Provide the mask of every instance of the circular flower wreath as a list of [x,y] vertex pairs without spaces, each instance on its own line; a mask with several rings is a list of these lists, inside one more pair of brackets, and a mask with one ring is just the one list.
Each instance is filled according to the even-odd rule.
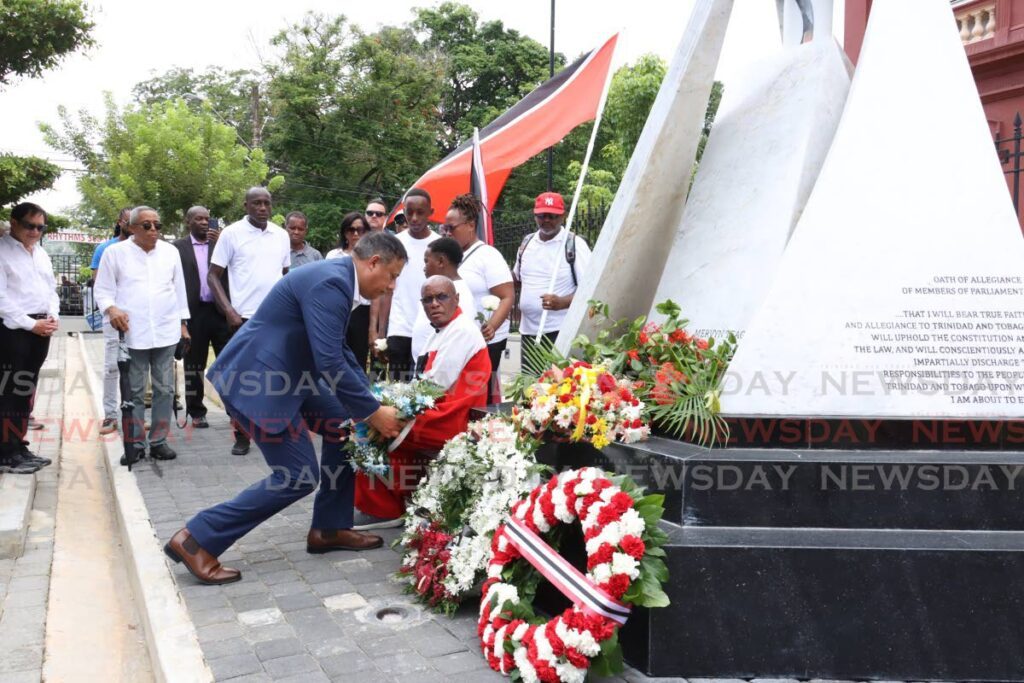
[[[661,546],[667,538],[656,524],[663,512],[663,495],[640,496],[643,491],[626,477],[614,481],[596,467],[563,472],[537,488],[513,507],[511,513],[532,531],[543,535],[561,524],[581,520],[587,555],[587,578],[611,596],[630,606],[662,607],[669,603],[660,583],[668,579]],[[493,535],[478,624],[483,652],[491,668],[506,675],[517,673],[526,682],[583,682],[589,668],[604,676],[621,670],[621,652],[617,640],[617,622],[574,605],[547,622],[535,615],[531,605],[540,576],[513,545],[504,524]]]

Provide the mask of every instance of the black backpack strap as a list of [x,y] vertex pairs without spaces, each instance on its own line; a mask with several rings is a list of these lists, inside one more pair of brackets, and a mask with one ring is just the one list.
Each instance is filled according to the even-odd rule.
[[516,260],[514,264],[514,270],[517,277],[516,279],[521,281],[521,259],[529,243],[537,233],[535,231],[524,236],[519,247],[518,248]]
[[574,288],[578,288],[578,278],[575,270],[576,248],[576,235],[570,231],[567,232],[565,247],[565,257],[568,264],[569,264]]

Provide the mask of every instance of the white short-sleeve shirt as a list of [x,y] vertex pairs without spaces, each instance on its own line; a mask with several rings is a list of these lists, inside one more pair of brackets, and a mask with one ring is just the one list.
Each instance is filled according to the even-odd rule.
[[[476,311],[484,311],[482,303],[483,298],[491,294],[491,288],[512,282],[511,271],[500,252],[495,248],[483,242],[478,242],[465,250],[459,269],[460,276],[467,284],[473,295]],[[510,324],[507,317],[490,342],[492,344],[508,339]]]
[[[429,320],[421,303],[414,327],[412,337],[412,355],[414,360],[418,360],[420,356],[424,354],[431,336],[436,332]],[[466,318],[479,327],[479,323],[476,319],[476,309],[473,295],[464,279],[454,280],[454,285],[459,297],[459,307]]]
[[[538,333],[543,312],[541,296],[550,293],[562,296],[573,293],[576,289],[565,253],[567,230],[563,227],[555,237],[545,242],[536,235],[530,240],[522,255],[515,265],[515,269],[521,283],[519,308],[521,313],[520,330],[523,334],[534,335]],[[587,272],[591,252],[584,239],[575,235],[575,270],[578,281],[582,281],[583,274]],[[548,311],[543,333],[559,331],[569,309]],[[552,270],[557,269],[554,287],[549,292]]]
[[409,229],[397,235],[397,239],[402,242],[409,257],[397,281],[393,294],[388,323],[387,336],[412,337],[414,324],[420,307],[420,290],[426,278],[423,265],[425,252],[430,243],[441,237],[431,230],[425,238],[417,239],[411,236]]
[[246,216],[223,229],[218,239],[210,262],[228,270],[231,304],[242,318],[251,318],[273,286],[282,278],[282,270],[290,267],[291,253],[288,232],[269,221],[265,230],[254,227]]

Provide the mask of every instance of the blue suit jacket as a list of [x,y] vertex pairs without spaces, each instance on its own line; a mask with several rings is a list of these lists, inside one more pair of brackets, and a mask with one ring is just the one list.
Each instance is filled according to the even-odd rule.
[[273,434],[297,420],[303,402],[312,395],[335,394],[351,418],[362,419],[376,411],[380,404],[371,394],[369,381],[346,342],[346,333],[354,295],[354,265],[350,257],[309,264],[291,271],[272,288],[254,315],[236,333],[209,369],[207,376],[224,400],[235,410]]

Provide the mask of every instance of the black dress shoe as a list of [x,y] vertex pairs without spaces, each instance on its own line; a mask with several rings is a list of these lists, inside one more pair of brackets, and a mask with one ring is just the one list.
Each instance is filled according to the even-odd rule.
[[23,461],[27,463],[31,463],[35,462],[40,464],[40,466],[45,466],[52,463],[51,459],[41,456],[33,454],[26,445],[23,445],[19,453]]
[[242,438],[237,438],[231,450],[231,454],[240,456],[248,453],[250,449],[250,440]]
[[150,448],[150,457],[155,460],[171,460],[176,458],[177,453],[166,444],[159,444]]
[[205,416],[198,416],[192,418],[192,423],[194,428],[208,428],[209,426],[208,422]]
[[21,474],[30,474],[39,470],[43,465],[37,462],[31,462],[24,460],[19,452],[0,453],[0,473]]

